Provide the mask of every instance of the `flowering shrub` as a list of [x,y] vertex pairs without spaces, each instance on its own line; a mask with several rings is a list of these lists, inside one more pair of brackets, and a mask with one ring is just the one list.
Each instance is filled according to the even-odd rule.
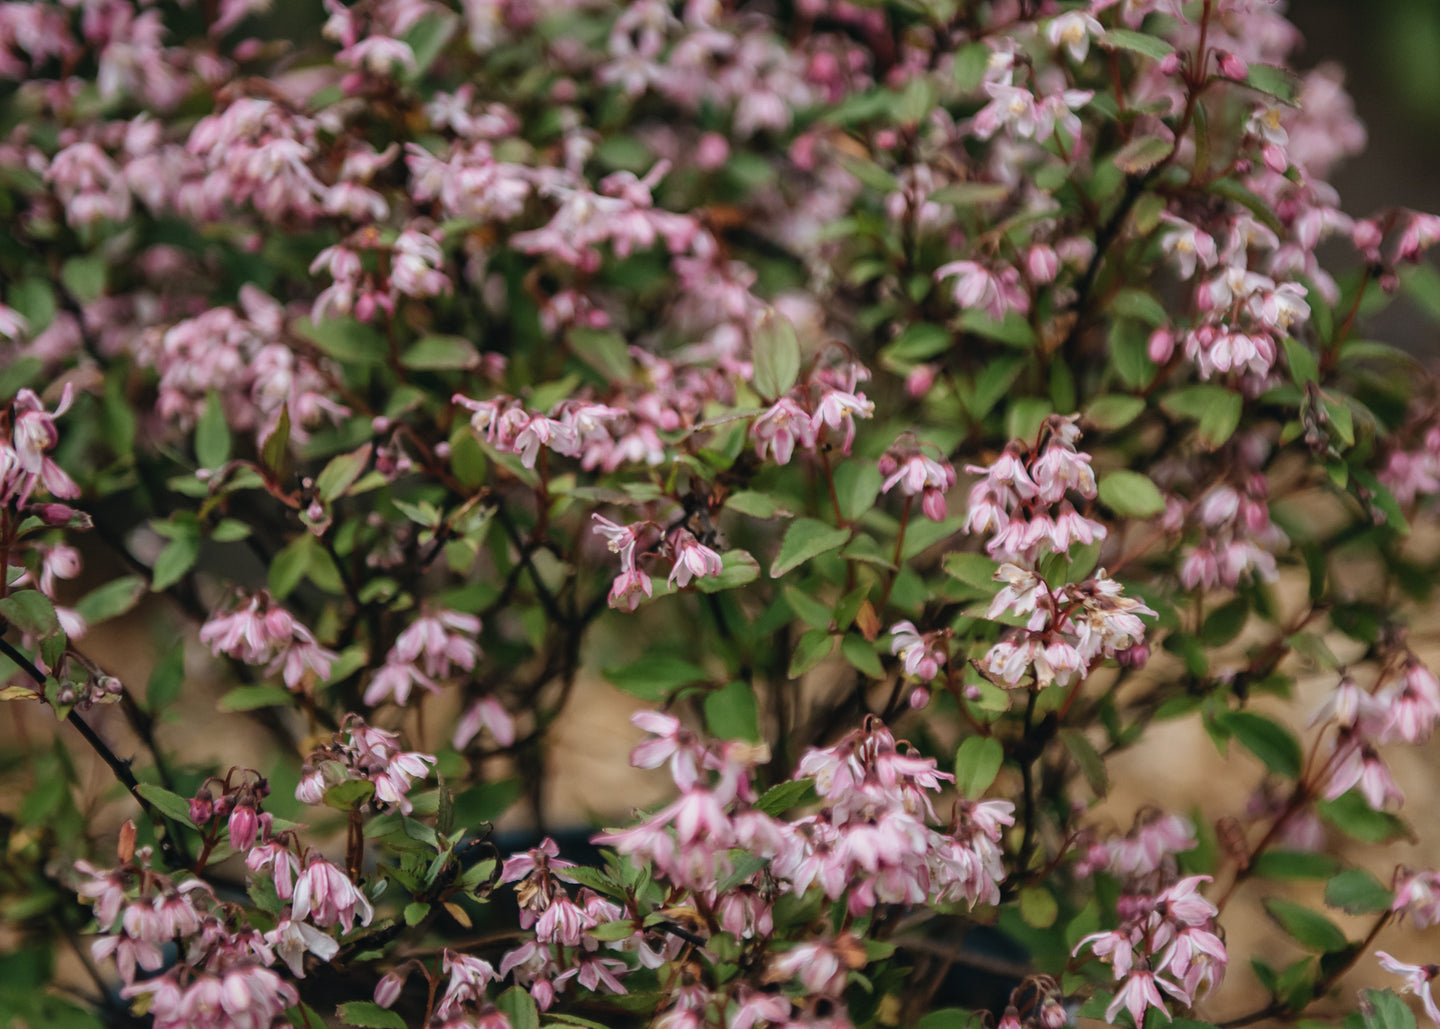
[[[1440,870],[1382,867],[1378,845],[1410,834],[1387,761],[1429,739],[1440,716],[1440,683],[1406,641],[1408,613],[1431,596],[1434,564],[1406,535],[1440,489],[1440,421],[1432,378],[1405,353],[1361,336],[1367,318],[1401,289],[1435,309],[1440,279],[1420,258],[1440,237],[1440,218],[1398,210],[1346,215],[1326,176],[1365,140],[1334,70],[1291,71],[1296,31],[1264,0],[662,2],[365,0],[308,4],[68,1],[0,4],[3,99],[0,479],[8,794],[0,1012],[20,1025],[586,1027],[1062,1026],[1080,1018],[1235,1028],[1268,1019],[1414,1029],[1407,990],[1439,1024],[1427,954],[1388,926],[1440,922]],[[674,784],[671,801],[636,812],[619,796],[589,848],[556,844],[544,805],[548,731],[576,691],[614,687],[642,702],[632,764]],[[1128,824],[1106,813],[1107,759],[1178,719],[1199,725],[1255,788],[1215,821],[1159,795]],[[1289,943],[1248,948],[1226,919],[1261,904]],[[102,622],[136,636],[147,614],[157,660],[147,678]],[[1329,693],[1314,717],[1287,704],[1302,673]],[[1324,240],[1358,258],[1337,278],[1316,256]],[[254,751],[238,768],[208,757],[222,741]],[[1393,986],[1356,995],[1351,969]],[[533,840],[494,831],[509,809]],[[99,787],[80,750],[108,766]]]

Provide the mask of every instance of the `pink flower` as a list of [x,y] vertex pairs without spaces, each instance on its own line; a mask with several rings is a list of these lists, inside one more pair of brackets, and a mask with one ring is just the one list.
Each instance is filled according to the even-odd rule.
[[1137,1029],[1144,1026],[1144,1017],[1148,1008],[1153,1007],[1160,1011],[1169,1022],[1171,1018],[1157,985],[1187,1006],[1190,1000],[1182,989],[1148,971],[1135,971],[1126,979],[1105,1013],[1105,1020],[1113,1025],[1116,1016],[1122,1008],[1130,1012]]
[[795,401],[783,396],[768,409],[755,419],[751,430],[755,443],[757,457],[763,460],[772,451],[777,464],[784,465],[789,463],[797,442],[808,449],[816,447],[817,427]]
[[309,918],[318,926],[342,924],[346,932],[352,931],[357,915],[361,924],[368,925],[373,917],[373,908],[363,894],[340,869],[318,856],[312,856],[301,873],[295,887],[292,901],[293,917],[298,920]]
[[906,675],[927,682],[934,679],[947,659],[943,650],[936,646],[935,639],[938,634],[920,634],[913,622],[901,621],[892,626],[890,630],[894,637],[891,646],[891,653],[900,655]]
[[632,612],[638,608],[642,597],[649,598],[654,594],[650,577],[637,569],[631,571],[623,573],[615,579],[609,594],[609,605],[617,610],[622,608]]
[[687,530],[679,529],[669,537],[674,563],[669,581],[672,586],[683,589],[695,578],[719,576],[723,570],[722,559],[714,550],[704,546]]
[[1402,992],[1413,992],[1420,998],[1427,1014],[1433,1022],[1440,1024],[1440,1008],[1432,995],[1432,982],[1440,972],[1440,967],[1434,964],[1424,965],[1411,965],[1398,961],[1385,952],[1376,951],[1376,957],[1383,969],[1394,974],[1405,976],[1407,981],[1401,988]]

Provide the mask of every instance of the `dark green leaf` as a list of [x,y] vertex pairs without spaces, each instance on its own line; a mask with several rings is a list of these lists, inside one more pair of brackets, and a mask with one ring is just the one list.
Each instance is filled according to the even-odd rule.
[[373,448],[373,444],[367,443],[354,451],[336,456],[331,459],[317,477],[315,485],[316,492],[323,501],[330,503],[344,495],[364,471],[369,461]]
[[1293,938],[1305,948],[1323,953],[1343,950],[1349,945],[1345,934],[1328,918],[1301,905],[1284,899],[1272,898],[1263,902],[1267,913]]
[[660,653],[647,655],[625,666],[604,670],[604,677],[622,691],[645,700],[662,700],[675,690],[682,687],[705,681],[709,678],[703,669],[677,655]]
[[567,337],[570,348],[579,358],[610,382],[619,383],[630,381],[634,376],[634,363],[624,337],[615,331],[577,327],[571,329]]
[[1325,889],[1325,903],[1330,907],[1340,909],[1350,914],[1362,914],[1389,910],[1394,901],[1394,894],[1383,886],[1375,877],[1365,870],[1356,868],[1342,871],[1328,882]]
[[1101,46],[1113,49],[1121,49],[1159,61],[1175,51],[1168,42],[1155,36],[1123,28],[1108,28],[1098,41]]
[[1362,991],[1361,1013],[1363,1020],[1364,1029],[1417,1029],[1417,1021],[1411,1008],[1391,990],[1376,990],[1370,989]]
[[274,428],[265,439],[261,447],[261,463],[276,479],[283,479],[288,459],[291,423],[287,404],[283,406],[278,420]]
[[341,1004],[337,1007],[337,1015],[343,1023],[363,1029],[406,1029],[406,1023],[400,1015],[369,1001],[352,1001]]
[[0,618],[23,633],[36,638],[45,638],[62,632],[52,601],[37,590],[29,589],[14,592],[0,600]]
[[289,706],[294,698],[292,694],[278,686],[256,684],[232,688],[219,701],[219,710],[226,712],[240,712],[275,706]]
[[789,525],[778,553],[770,569],[770,577],[778,578],[820,554],[839,548],[850,538],[849,530],[834,527],[814,519],[798,518]]
[[446,335],[434,335],[421,338],[407,348],[401,357],[401,365],[407,369],[440,371],[451,370],[463,370],[473,368],[479,363],[479,353],[474,344],[462,337]]
[[777,817],[793,808],[814,798],[813,779],[805,779],[787,781],[779,784],[766,791],[755,804],[756,808],[766,814]]
[[813,629],[806,632],[797,643],[787,673],[789,678],[794,679],[800,677],[826,659],[834,649],[835,637],[823,629]]
[[1413,838],[1413,833],[1403,821],[1391,813],[1372,810],[1361,793],[1354,789],[1333,801],[1318,800],[1316,807],[1321,817],[1341,831],[1359,841],[1372,844],[1381,843],[1400,838]]
[[1002,745],[993,737],[975,735],[966,738],[957,749],[954,767],[957,787],[967,798],[979,799],[993,783],[1003,763],[1004,753]]
[[1289,730],[1268,718],[1248,711],[1227,711],[1217,716],[1214,722],[1259,758],[1270,770],[1288,778],[1298,777],[1301,768],[1302,754],[1299,742]]
[[1099,797],[1105,797],[1108,787],[1108,778],[1103,759],[1089,739],[1081,730],[1072,728],[1059,729],[1058,736],[1076,762],[1092,791]]
[[536,1003],[528,990],[519,986],[514,986],[502,993],[495,1001],[496,1005],[508,1018],[511,1029],[539,1029],[539,1015]]
[[801,362],[801,349],[794,327],[787,318],[777,312],[768,311],[753,335],[753,353],[754,373],[752,382],[757,392],[766,400],[774,400],[787,394],[798,378]]
[[1101,477],[1098,486],[1099,501],[1121,517],[1152,518],[1165,510],[1165,500],[1159,490],[1148,477],[1140,473],[1118,468]]
[[221,468],[229,458],[231,450],[231,439],[227,420],[218,391],[210,390],[207,396],[204,409],[196,425],[194,443],[196,458],[201,468],[213,470]]
[[1154,168],[1167,158],[1176,147],[1173,141],[1160,136],[1142,135],[1133,139],[1122,147],[1113,158],[1115,165],[1122,171],[1129,175],[1139,175]]
[[1285,881],[1307,879],[1324,879],[1333,875],[1337,866],[1334,858],[1320,853],[1279,850],[1266,850],[1255,859],[1250,868],[1251,874],[1263,878]]
[[194,828],[194,824],[190,819],[188,801],[156,784],[140,783],[136,789],[140,796],[169,818],[188,827]]
[[736,681],[706,694],[703,705],[707,724],[712,735],[721,740],[744,740],[757,743],[761,739],[758,727],[758,714],[754,690],[747,683]]
[[1146,402],[1140,397],[1117,394],[1098,397],[1085,408],[1084,415],[1086,421],[1095,428],[1111,430],[1121,428],[1130,423],[1145,410]]

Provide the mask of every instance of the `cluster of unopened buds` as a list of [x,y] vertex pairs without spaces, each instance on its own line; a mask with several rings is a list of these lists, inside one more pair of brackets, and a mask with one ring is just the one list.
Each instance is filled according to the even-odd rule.
[[223,779],[212,777],[206,780],[189,802],[189,820],[209,838],[213,835],[212,824],[225,823],[231,850],[242,853],[251,850],[258,838],[269,838],[273,822],[272,815],[261,810],[261,803],[270,792],[267,780],[251,769],[232,769]]

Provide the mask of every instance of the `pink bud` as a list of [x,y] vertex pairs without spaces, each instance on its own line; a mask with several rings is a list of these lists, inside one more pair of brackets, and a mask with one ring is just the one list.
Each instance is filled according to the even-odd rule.
[[911,370],[907,376],[905,386],[907,394],[913,398],[923,397],[933,386],[936,376],[937,368],[931,364],[922,364]]
[[191,822],[197,826],[203,826],[210,821],[214,813],[214,807],[212,798],[208,789],[202,788],[189,802],[189,815]]
[[1371,219],[1358,219],[1355,223],[1352,235],[1353,244],[1359,250],[1368,251],[1379,246],[1383,239],[1382,229]]
[[725,137],[715,132],[707,132],[699,139],[695,152],[696,165],[704,171],[713,171],[724,165],[729,155],[729,145]]
[[1157,330],[1150,336],[1147,351],[1151,360],[1158,364],[1164,364],[1170,360],[1174,350],[1174,337],[1170,331],[1162,328]]
[[883,129],[878,131],[875,136],[875,144],[878,149],[887,150],[894,148],[898,142],[898,133],[892,129]]
[[1032,280],[1038,283],[1048,283],[1054,280],[1058,272],[1059,262],[1058,256],[1053,248],[1043,244],[1038,244],[1031,247],[1026,256],[1026,264],[1027,270]]
[[1267,168],[1278,174],[1283,174],[1289,167],[1288,157],[1280,146],[1275,144],[1270,144],[1262,148],[1262,157]]
[[1248,75],[1248,64],[1244,59],[1232,53],[1221,51],[1219,63],[1220,72],[1223,77],[1235,80],[1245,80]]
[[1139,643],[1116,653],[1116,660],[1123,667],[1135,669],[1143,668],[1148,661],[1149,655],[1149,647],[1143,643]]
[[233,850],[240,851],[249,850],[254,844],[259,828],[259,821],[254,807],[246,802],[236,806],[230,816],[228,823],[228,831],[230,844]]
[[931,520],[938,523],[944,521],[947,511],[945,494],[939,489],[934,487],[930,487],[923,490],[921,507],[924,514]]
[[1158,68],[1161,74],[1168,76],[1174,75],[1180,70],[1181,64],[1181,58],[1179,53],[1176,51],[1168,54],[1159,61]]
[[930,692],[927,688],[921,687],[912,691],[909,697],[909,707],[913,710],[921,709],[927,706],[930,700]]
[[89,515],[63,504],[49,503],[34,506],[28,509],[48,525],[54,527],[71,527],[79,529],[89,529],[93,525]]
[[403,987],[405,977],[396,970],[388,973],[381,978],[374,991],[374,1003],[384,1008],[390,1008],[398,998]]

